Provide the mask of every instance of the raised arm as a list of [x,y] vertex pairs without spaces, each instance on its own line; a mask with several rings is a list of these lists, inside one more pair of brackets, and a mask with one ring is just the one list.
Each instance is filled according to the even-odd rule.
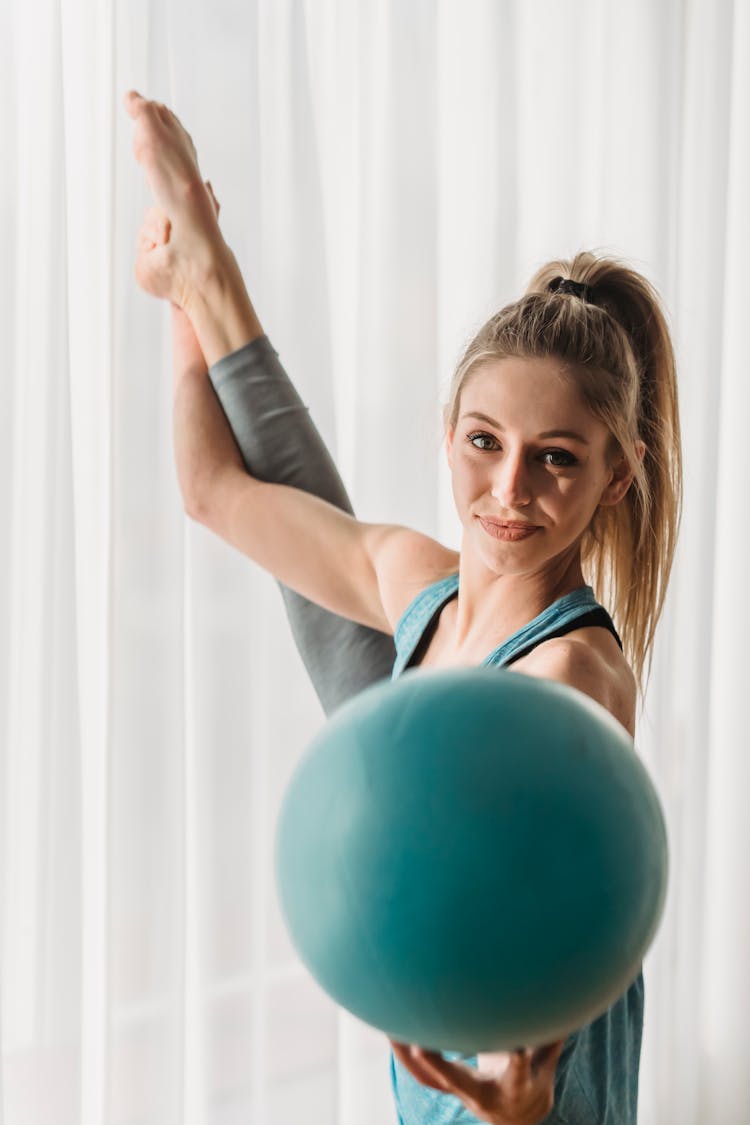
[[[291,485],[319,497],[353,515],[353,508],[334,462],[311,417],[266,335],[262,335],[214,364],[209,370],[210,380],[248,471],[261,480]],[[389,677],[395,658],[393,636],[336,615],[279,583],[293,638],[326,714],[373,682]]]
[[[262,567],[287,588],[330,613],[386,635],[391,634],[403,612],[423,584],[456,568],[457,555],[430,537],[400,525],[364,523],[327,500],[291,485],[259,480],[246,471],[225,418],[202,365],[183,354],[181,363],[175,363],[174,442],[178,479],[187,513]],[[175,314],[176,348],[188,328]]]
[[[214,449],[213,471],[233,465],[260,481],[290,485],[328,501],[343,512],[352,513],[351,504],[333,461],[311,418],[264,333],[217,363],[208,375],[205,361],[189,319],[180,308],[172,306],[175,457],[183,496],[191,505],[199,490],[185,464],[200,455],[206,468],[207,449]],[[389,677],[396,654],[392,635],[328,610],[277,579],[295,643],[326,715],[373,682]],[[201,452],[184,448],[187,437],[199,417],[203,439],[209,439]],[[218,504],[196,504],[207,527],[218,513]],[[152,235],[157,239],[161,233],[155,220]],[[243,484],[239,476],[235,481],[236,488]]]

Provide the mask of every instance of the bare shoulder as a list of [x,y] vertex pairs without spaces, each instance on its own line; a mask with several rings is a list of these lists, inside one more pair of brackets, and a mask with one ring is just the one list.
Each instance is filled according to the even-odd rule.
[[431,537],[414,529],[398,525],[371,525],[368,548],[377,576],[384,612],[391,627],[394,631],[404,611],[422,589],[441,579],[457,572],[459,568],[459,553],[450,549]]
[[602,704],[625,728],[634,738],[637,689],[635,676],[611,633],[600,627],[586,627],[542,643],[527,656],[517,661],[514,667],[520,672],[555,680],[576,688]]

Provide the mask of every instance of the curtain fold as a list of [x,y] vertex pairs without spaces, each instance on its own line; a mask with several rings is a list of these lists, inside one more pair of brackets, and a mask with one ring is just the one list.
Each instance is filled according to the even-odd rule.
[[685,506],[677,557],[636,742],[662,797],[670,835],[670,883],[665,918],[645,962],[646,1008],[638,1119],[645,1125],[724,1125],[745,1120],[750,1084],[741,1055],[747,1036],[750,829],[742,800],[748,788],[744,703],[744,639],[750,624],[742,567],[748,551],[743,465],[748,407],[744,328],[750,236],[750,12],[745,2],[670,0],[662,4],[488,0],[364,4],[340,0],[182,0],[11,1],[0,6],[0,258],[0,329],[7,356],[0,392],[0,965],[0,1124],[5,1125],[289,1125],[380,1125],[394,1120],[384,1037],[334,1006],[295,957],[276,902],[272,865],[275,819],[290,773],[324,718],[292,641],[274,580],[184,515],[172,457],[170,314],[135,285],[134,238],[149,201],[121,98],[129,87],[171,105],[191,133],[259,317],[336,459],[359,518],[412,525],[457,549],[460,537],[440,438],[440,404],[463,346],[488,314],[514,300],[541,262],[591,247],[626,258],[662,291],[677,352],[685,460]]

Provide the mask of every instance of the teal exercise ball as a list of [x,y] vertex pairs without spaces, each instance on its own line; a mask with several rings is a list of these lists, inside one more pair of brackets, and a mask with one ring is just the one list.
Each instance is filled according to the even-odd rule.
[[572,687],[515,672],[475,667],[407,672],[398,681],[373,684],[338,709],[305,750],[283,796],[276,828],[274,864],[279,902],[294,948],[317,982],[343,1008],[396,1041],[469,1054],[536,1046],[563,1038],[604,1013],[634,981],[660,921],[666,895],[668,860],[666,827],[657,793],[625,729],[599,704]]

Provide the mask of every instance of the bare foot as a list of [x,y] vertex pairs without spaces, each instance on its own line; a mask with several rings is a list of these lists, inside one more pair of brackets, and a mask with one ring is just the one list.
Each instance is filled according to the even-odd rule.
[[229,251],[219,229],[214,201],[202,178],[192,139],[174,114],[163,104],[147,100],[131,89],[124,97],[125,109],[134,121],[133,148],[136,159],[142,166],[154,201],[169,221],[169,249],[171,288],[161,294],[184,308],[192,289],[201,286]]

